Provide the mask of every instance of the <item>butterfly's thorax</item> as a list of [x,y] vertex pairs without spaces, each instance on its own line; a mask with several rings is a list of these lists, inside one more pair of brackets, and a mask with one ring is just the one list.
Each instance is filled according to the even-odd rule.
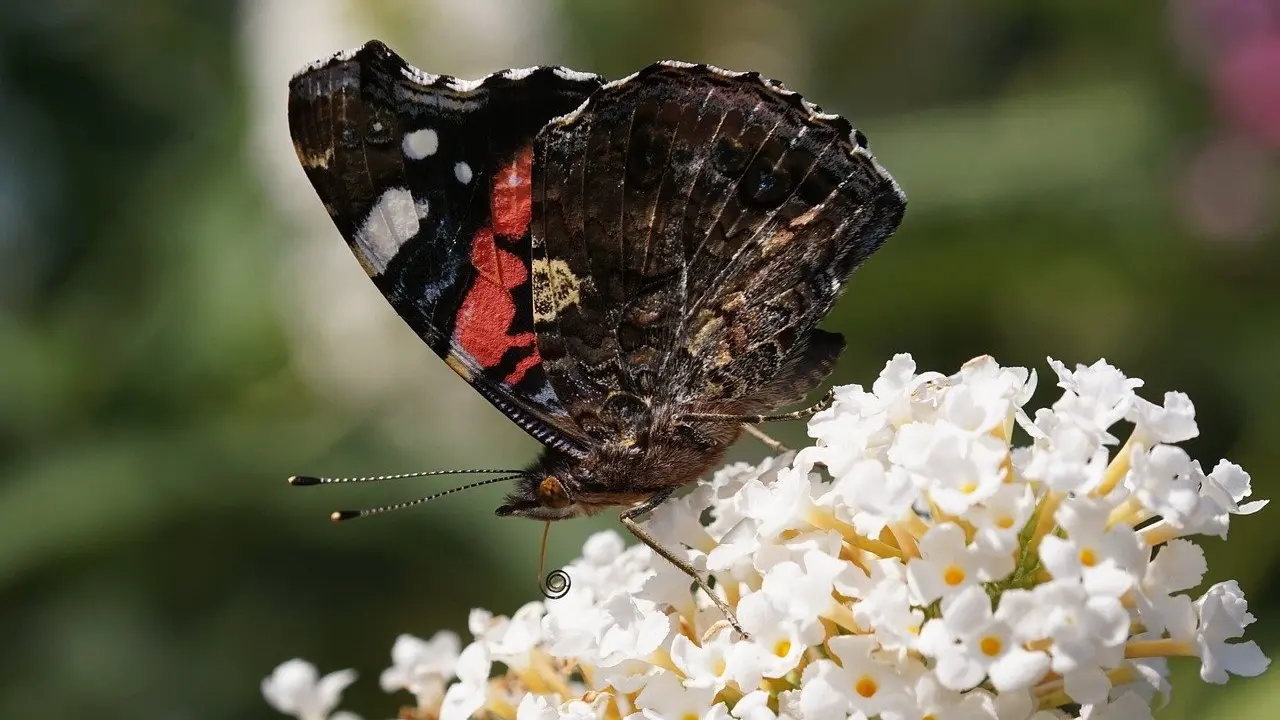
[[[511,495],[500,514],[513,514],[545,519],[559,519],[594,514],[605,509],[634,506],[663,491],[693,482],[720,464],[725,452],[741,433],[739,425],[694,426],[680,421],[680,415],[691,411],[687,405],[619,392],[599,405],[599,413],[588,413],[578,418],[595,442],[579,455],[548,449]],[[545,478],[554,478],[569,503],[545,495]]]

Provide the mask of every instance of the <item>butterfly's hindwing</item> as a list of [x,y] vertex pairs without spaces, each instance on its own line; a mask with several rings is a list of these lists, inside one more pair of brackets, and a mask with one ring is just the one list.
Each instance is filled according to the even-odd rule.
[[616,391],[654,396],[698,407],[770,408],[800,398],[825,378],[844,342],[815,326],[831,308],[850,273],[898,227],[905,205],[904,196],[840,117],[825,114],[773,82],[752,73],[730,73],[705,66],[661,62],[597,92],[578,111],[550,123],[535,143],[533,244],[535,324],[550,380],[572,415],[575,402],[588,410]]

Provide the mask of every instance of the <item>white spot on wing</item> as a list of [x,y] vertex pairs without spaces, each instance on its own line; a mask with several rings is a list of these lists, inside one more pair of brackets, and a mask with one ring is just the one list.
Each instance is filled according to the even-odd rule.
[[471,180],[473,175],[472,170],[466,162],[457,162],[454,167],[454,174],[458,181],[464,184],[468,184]]
[[409,133],[404,136],[402,143],[403,152],[409,159],[418,160],[435,154],[439,147],[439,138],[435,130],[428,128],[424,128]]
[[429,202],[425,198],[423,199],[415,200],[414,210],[419,219],[425,219],[429,214]]
[[412,194],[407,188],[400,187],[388,190],[381,195],[363,224],[355,234],[355,242],[367,269],[372,274],[381,274],[403,244],[419,231],[419,217]]

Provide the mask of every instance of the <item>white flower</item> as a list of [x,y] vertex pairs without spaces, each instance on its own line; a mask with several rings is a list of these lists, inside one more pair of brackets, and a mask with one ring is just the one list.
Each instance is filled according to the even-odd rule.
[[841,593],[860,599],[853,606],[854,619],[858,625],[874,629],[875,636],[885,650],[903,652],[914,648],[925,619],[924,610],[912,604],[912,595],[907,579],[907,570],[897,559],[878,559],[871,564],[870,572],[862,586],[842,589]]
[[973,506],[990,498],[1001,488],[1004,477],[1003,464],[1008,454],[1008,446],[1000,439],[988,434],[971,434],[945,422],[933,423],[911,423],[900,428],[893,445],[888,452],[889,461],[909,471],[917,486],[927,488],[928,497],[941,511],[950,515],[961,515]]
[[[1171,694],[1170,665],[1180,658],[1198,656],[1204,681],[1262,673],[1270,663],[1244,631],[1254,620],[1236,583],[1218,583],[1197,600],[1186,594],[1206,576],[1205,555],[1190,538],[1200,533],[1226,537],[1232,518],[1261,510],[1244,469],[1223,460],[1208,474],[1177,444],[1199,432],[1190,398],[1172,391],[1157,405],[1136,394],[1142,383],[1103,361],[1073,369],[1050,359],[1063,394],[1049,408],[1025,408],[1037,383],[1034,373],[978,357],[951,375],[918,371],[912,357],[900,354],[887,363],[869,393],[857,385],[835,389],[833,405],[810,420],[811,446],[754,464],[732,464],[657,510],[647,522],[648,532],[704,573],[747,635],[738,632],[686,575],[642,544],[627,547],[618,532],[595,533],[568,569],[573,585],[564,598],[529,603],[507,618],[476,609],[468,621],[475,641],[459,654],[457,638],[445,632],[425,642],[407,635],[397,640],[382,686],[413,691],[424,718],[525,720],[1062,720],[1064,706],[1075,703],[1089,720],[1145,719]],[[262,687],[272,705],[306,720],[326,720],[351,672],[318,678],[310,665],[283,665]],[[1122,444],[1116,422],[1134,423]],[[1021,426],[1030,444],[1012,435]]]
[[684,687],[676,674],[668,671],[661,671],[650,680],[637,698],[637,706],[643,710],[628,717],[634,720],[659,720],[691,718],[706,718],[712,711],[714,692],[713,688],[700,686]]
[[1196,437],[1198,433],[1193,404],[1185,394],[1177,392],[1167,392],[1164,397],[1163,406],[1158,406],[1139,397],[1134,398],[1127,418],[1136,424],[1135,436],[1145,444],[1168,443],[1177,443]]
[[828,640],[827,646],[840,665],[830,660],[816,660],[805,672],[801,687],[800,703],[805,720],[844,719],[852,712],[868,717],[909,707],[909,700],[906,692],[907,684],[895,663],[880,658],[875,638],[868,636],[838,636]]
[[1213,585],[1194,605],[1199,622],[1196,638],[1197,655],[1202,659],[1201,677],[1207,682],[1225,683],[1229,673],[1244,676],[1257,676],[1269,666],[1269,662],[1255,642],[1227,643],[1227,640],[1241,637],[1246,627],[1255,621],[1253,615],[1247,612],[1247,603],[1235,580]]
[[686,686],[710,687],[717,693],[730,681],[727,672],[727,653],[734,643],[731,629],[724,628],[710,639],[703,641],[701,645],[695,643],[683,634],[677,634],[672,641],[671,652],[672,662],[681,673]]
[[1025,650],[1021,644],[1035,638],[1035,633],[1020,628],[1020,621],[1033,612],[1035,599],[1029,591],[1007,591],[1002,597],[999,609],[993,614],[990,599],[980,587],[970,586],[960,593],[944,608],[942,618],[930,620],[922,631],[920,647],[937,661],[936,672],[941,685],[952,690],[967,690],[976,686],[989,676],[994,687],[1000,691],[1029,688],[1044,676],[1049,667],[1049,657],[1043,652]]
[[[542,641],[542,619],[545,613],[544,605],[540,602],[531,602],[523,606],[510,618],[494,618],[492,614],[480,609],[473,610],[469,616],[468,623],[469,629],[477,641],[484,643],[491,660],[521,669],[528,664],[530,652]],[[456,637],[454,643],[456,656]]]
[[658,609],[655,603],[646,599],[635,598],[625,593],[616,593],[604,606],[607,619],[599,638],[598,661],[601,665],[608,666],[627,660],[646,658],[666,640],[671,630],[672,619]]
[[981,690],[963,693],[948,689],[933,675],[922,673],[916,681],[913,690],[914,712],[903,712],[901,716],[905,720],[992,720],[998,717],[993,696]]
[[474,642],[466,647],[459,656],[456,672],[459,681],[449,687],[442,701],[439,720],[465,720],[485,705],[488,689],[487,683],[491,666],[487,649],[482,642]]
[[333,672],[321,677],[313,664],[300,659],[294,659],[281,664],[273,671],[272,675],[262,681],[261,688],[264,697],[271,706],[280,712],[302,720],[352,720],[356,716],[343,712],[331,714],[340,701],[342,691],[356,679],[356,672],[350,669]]
[[1066,694],[1079,703],[1094,703],[1104,701],[1111,687],[1105,671],[1118,667],[1123,658],[1123,644],[1128,635],[1129,617],[1119,600],[1113,597],[1089,596],[1082,584],[1071,580],[1055,580],[1036,587],[1033,591],[1034,620],[1028,618],[1023,620],[1030,632],[1050,638],[1052,642],[1049,648],[1052,669],[1064,677]]
[[1087,493],[1096,490],[1103,480],[1108,456],[1104,443],[1114,439],[1084,419],[1054,410],[1041,409],[1036,412],[1034,424],[1022,422],[1022,426],[1035,440],[1028,460],[1022,469],[1025,479],[1044,483],[1053,490],[1065,493]]
[[1214,535],[1226,539],[1230,515],[1248,515],[1257,512],[1268,504],[1268,500],[1259,500],[1241,504],[1242,500],[1252,494],[1249,474],[1235,464],[1222,459],[1208,476],[1199,475],[1201,500],[1197,517],[1186,523],[1188,528],[1204,534]]
[[762,678],[781,678],[797,667],[806,649],[821,642],[823,638],[822,628],[817,616],[801,622],[788,617],[784,609],[779,607],[765,593],[754,593],[742,599],[737,608],[738,620],[750,635],[750,640],[736,643],[727,654],[728,673],[741,688],[758,686]]
[[516,715],[516,720],[559,720],[560,714],[550,699],[544,696],[531,693],[525,695],[517,708]]
[[921,557],[912,559],[907,566],[910,585],[920,603],[927,604],[945,596],[954,595],[964,588],[977,583],[1002,579],[1014,569],[1013,559],[1009,553],[999,548],[986,548],[966,543],[964,530],[954,523],[945,523],[932,527],[918,542]]
[[[770,709],[768,703],[771,697],[768,692],[761,690],[755,690],[743,696],[735,705],[731,713],[732,717],[742,720],[777,720],[779,716]],[[781,701],[779,705],[785,705]]]
[[380,684],[385,693],[402,689],[407,690],[417,697],[419,706],[434,706],[443,698],[446,679],[453,677],[458,658],[460,643],[457,634],[447,631],[437,632],[428,642],[406,633],[397,637],[392,649],[392,667],[384,670],[380,677]]
[[1030,485],[1019,483],[1003,484],[995,493],[980,505],[974,507],[962,517],[976,529],[975,541],[985,547],[1006,549],[1011,552],[1017,548],[1019,535],[1035,509],[1036,495]]
[[1080,499],[1064,503],[1054,516],[1058,524],[1066,533],[1066,538],[1050,535],[1043,538],[1039,552],[1046,569],[1057,579],[1082,580],[1088,593],[1121,597],[1138,579],[1135,575],[1144,561],[1141,545],[1131,527],[1119,523],[1108,528],[1108,518],[1111,508],[1103,502]]
[[1200,485],[1197,479],[1201,474],[1185,450],[1179,447],[1161,444],[1148,450],[1141,447],[1135,448],[1131,458],[1132,466],[1125,480],[1125,484],[1142,505],[1174,525],[1182,524],[1191,519],[1199,504]]
[[1104,431],[1110,426],[1126,416],[1136,397],[1134,391],[1144,384],[1142,380],[1128,378],[1120,371],[1102,359],[1089,366],[1078,365],[1074,371],[1068,371],[1063,363],[1051,358],[1047,361],[1058,376],[1059,384],[1067,393],[1054,407],[1078,418],[1088,419],[1094,427]]
[[1148,703],[1136,693],[1125,692],[1113,701],[1084,706],[1080,716],[1081,720],[1147,720],[1153,717],[1151,709]]
[[907,514],[919,497],[919,489],[908,472],[898,466],[886,468],[879,459],[864,459],[853,462],[845,473],[835,477],[830,489],[816,500],[820,505],[837,510],[837,515],[844,515],[862,535],[872,538],[878,537],[888,524],[899,520]]
[[[804,552],[800,562],[784,561],[772,566],[764,575],[760,591],[771,600],[775,606],[783,609],[789,617],[798,622],[821,616],[835,603],[832,593],[843,575],[848,578],[856,570],[846,562],[833,555],[815,549]],[[842,580],[840,584],[846,584],[850,580]]]

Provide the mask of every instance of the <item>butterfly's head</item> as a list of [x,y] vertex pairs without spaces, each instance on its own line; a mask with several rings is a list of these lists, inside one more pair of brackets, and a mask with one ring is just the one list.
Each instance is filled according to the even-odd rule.
[[507,495],[503,504],[495,511],[498,516],[517,516],[546,521],[571,518],[584,514],[575,499],[576,484],[569,475],[552,473],[535,468],[519,479],[515,489]]
[[579,502],[583,487],[589,487],[591,483],[590,472],[584,466],[580,459],[554,450],[547,450],[517,481],[514,489],[505,496],[504,503],[494,512],[499,516],[517,516],[546,521],[565,519],[590,513]]
[[618,474],[603,475],[599,471],[599,464],[554,451],[549,451],[518,480],[515,489],[507,495],[503,504],[495,511],[498,516],[517,516],[546,521],[565,519],[594,514],[607,508],[632,505],[647,498],[652,493],[633,493],[609,479]]

